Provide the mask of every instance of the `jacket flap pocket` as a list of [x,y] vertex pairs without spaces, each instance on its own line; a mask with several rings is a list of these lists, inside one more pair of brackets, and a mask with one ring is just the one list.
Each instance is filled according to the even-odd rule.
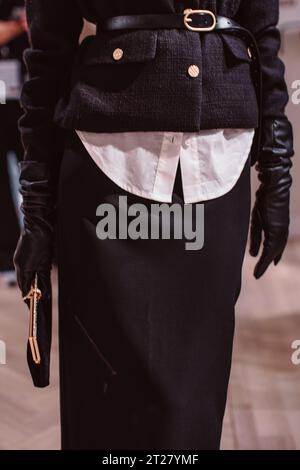
[[119,65],[129,63],[142,63],[150,61],[155,58],[157,46],[157,32],[149,30],[145,31],[137,31],[107,32],[100,32],[95,36],[88,36],[81,45],[81,61],[86,65],[109,64]]
[[230,34],[223,34],[221,35],[225,48],[225,53],[227,50],[227,55],[229,60],[231,59],[239,61],[244,61],[250,63],[251,61],[251,55],[249,50],[244,40],[237,36]]

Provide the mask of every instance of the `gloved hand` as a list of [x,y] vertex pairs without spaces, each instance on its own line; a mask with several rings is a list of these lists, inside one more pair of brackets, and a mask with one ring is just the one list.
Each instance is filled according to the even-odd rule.
[[258,172],[258,177],[260,181],[260,185],[256,195],[256,201],[253,209],[251,223],[251,231],[250,254],[255,257],[258,255],[262,241],[262,234],[264,234],[263,249],[260,258],[255,267],[254,274],[256,279],[260,278],[265,272],[272,262],[276,265],[279,263],[287,243],[289,231],[290,215],[289,209],[290,203],[290,189],[292,182],[292,178],[290,171],[292,164],[291,158],[294,154],[293,145],[293,133],[291,123],[286,119],[268,119],[263,123],[262,144],[262,150],[255,168]]
[[[33,161],[21,161],[20,166],[20,192],[24,198],[21,207],[24,217],[24,227],[20,236],[14,256],[14,261],[18,284],[24,297],[29,292],[36,273],[38,278],[38,286],[42,293],[42,298],[38,304],[38,341],[42,360],[40,365],[36,365],[32,360],[29,347],[27,353],[29,366],[35,386],[43,387],[49,384],[49,372],[51,337],[51,283],[50,276],[53,254],[53,247],[55,216],[54,188],[48,167],[45,163]],[[30,301],[26,300],[27,306]]]
[[47,290],[49,283],[49,279],[52,261],[53,247],[54,220],[55,212],[53,200],[53,187],[51,187],[50,176],[46,164],[34,161],[21,161],[19,165],[21,170],[20,175],[20,192],[23,198],[21,209],[24,215],[24,227],[18,242],[14,257],[14,262],[16,270],[18,284],[24,297],[30,289],[35,273],[39,274],[41,281],[46,284],[42,287]]

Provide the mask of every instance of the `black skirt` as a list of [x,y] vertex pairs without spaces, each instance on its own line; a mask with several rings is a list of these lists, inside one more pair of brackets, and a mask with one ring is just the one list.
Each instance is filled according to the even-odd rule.
[[[234,307],[241,288],[241,272],[247,238],[250,210],[250,161],[249,158],[238,181],[232,190],[223,196],[204,203],[204,247],[200,250],[186,250],[186,239],[99,239],[96,230],[99,218],[96,214],[97,206],[106,203],[113,205],[118,215],[120,196],[127,196],[127,205],[141,203],[150,209],[151,201],[128,193],[117,186],[96,166],[74,131],[66,131],[66,143],[61,169],[59,191],[59,220],[58,227],[60,378],[62,449],[145,449],[202,450],[219,448],[231,362],[234,327]],[[178,170],[172,200],[184,207],[180,175]]]

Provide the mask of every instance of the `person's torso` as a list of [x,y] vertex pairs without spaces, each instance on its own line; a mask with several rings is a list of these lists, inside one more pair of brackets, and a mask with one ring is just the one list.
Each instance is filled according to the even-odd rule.
[[[258,109],[255,88],[251,73],[252,59],[245,41],[237,36],[212,32],[205,34],[177,28],[106,31],[100,29],[97,35],[90,35],[83,40],[75,57],[65,96],[61,98],[55,113],[55,122],[63,127],[98,132],[148,130],[196,131],[214,128],[253,128],[258,126]],[[94,0],[77,0],[80,14],[89,21],[95,23],[108,16],[131,14],[182,12],[186,8],[205,8],[234,19],[242,1],[193,1],[157,0],[150,2],[126,1],[99,2]]]

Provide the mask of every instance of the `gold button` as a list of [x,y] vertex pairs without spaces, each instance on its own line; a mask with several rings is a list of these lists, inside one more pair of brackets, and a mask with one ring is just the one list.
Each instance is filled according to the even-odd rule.
[[248,55],[251,59],[252,57],[252,52],[250,47],[248,47],[247,51],[248,53]]
[[198,76],[200,72],[199,69],[200,68],[196,65],[190,65],[188,69],[188,74],[192,77],[194,78]]
[[124,53],[122,49],[120,48],[116,48],[113,52],[113,56],[114,60],[120,60],[123,56]]

